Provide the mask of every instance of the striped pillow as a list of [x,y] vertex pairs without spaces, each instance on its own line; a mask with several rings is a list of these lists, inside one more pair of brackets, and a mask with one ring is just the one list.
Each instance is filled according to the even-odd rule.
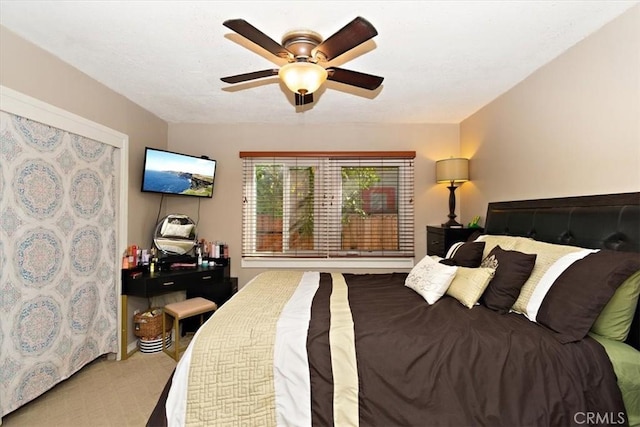
[[[568,255],[555,263],[534,293],[527,308],[528,314],[532,319],[554,331],[558,340],[563,343],[576,341],[585,337],[602,310],[622,283],[629,277],[640,269],[640,254],[607,250],[582,252]],[[546,280],[552,281],[545,293]]]
[[531,254],[535,253],[537,255],[535,264],[530,276],[521,289],[520,294],[513,306],[512,310],[522,314],[526,313],[527,306],[536,287],[542,278],[552,265],[562,257],[568,254],[584,250],[583,248],[535,241],[531,239],[521,239],[516,242],[514,249],[518,251]]

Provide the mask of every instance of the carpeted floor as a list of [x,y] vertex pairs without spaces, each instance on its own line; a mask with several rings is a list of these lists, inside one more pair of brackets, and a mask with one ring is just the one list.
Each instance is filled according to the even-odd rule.
[[162,352],[150,354],[137,352],[124,361],[109,360],[104,356],[91,363],[72,376],[41,396],[2,418],[2,427],[61,426],[67,427],[102,426],[144,426],[157,401],[157,399],[176,364],[172,358]]

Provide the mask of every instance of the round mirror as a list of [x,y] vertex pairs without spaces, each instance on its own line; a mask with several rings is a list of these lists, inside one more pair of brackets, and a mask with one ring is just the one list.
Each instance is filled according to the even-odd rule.
[[180,214],[169,214],[157,224],[154,234],[154,243],[158,250],[167,255],[183,255],[191,251],[197,243],[197,232],[195,223],[190,217]]

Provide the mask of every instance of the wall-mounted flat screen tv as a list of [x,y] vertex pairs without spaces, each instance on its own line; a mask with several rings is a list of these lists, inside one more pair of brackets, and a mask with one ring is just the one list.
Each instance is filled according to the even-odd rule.
[[216,164],[215,160],[146,147],[142,183],[142,191],[174,195],[179,195],[212,198],[213,192]]

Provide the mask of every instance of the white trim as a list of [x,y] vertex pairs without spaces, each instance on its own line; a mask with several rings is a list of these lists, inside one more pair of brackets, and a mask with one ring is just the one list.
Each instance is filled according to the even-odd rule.
[[321,270],[331,268],[342,269],[340,268],[349,269],[361,268],[372,269],[411,269],[414,265],[414,258],[351,258],[347,259],[341,258],[283,258],[272,257],[268,258],[242,258],[241,265],[242,268],[301,268],[317,270]]
[[245,248],[245,241],[248,240],[247,247],[248,245],[248,250],[255,252],[256,248],[256,239],[254,238],[257,227],[256,202],[256,195],[257,191],[254,179],[248,180],[244,178],[250,173],[246,170],[251,169],[250,174],[253,178],[256,174],[256,166],[251,162],[244,161],[243,166],[243,218],[249,218],[249,220],[243,221],[242,243],[242,247]]
[[[118,225],[117,250],[115,264],[115,271],[120,271],[121,267],[119,255],[126,249],[128,234],[128,139],[127,135],[52,105],[26,95],[4,86],[0,85],[0,110],[42,123],[110,145],[118,149],[120,170],[119,177],[119,208],[116,214]],[[118,349],[117,360],[120,360],[122,352],[121,345],[121,329],[120,325],[122,313],[121,298],[117,298],[117,319]],[[121,276],[117,273],[116,282],[116,296],[121,294]]]

